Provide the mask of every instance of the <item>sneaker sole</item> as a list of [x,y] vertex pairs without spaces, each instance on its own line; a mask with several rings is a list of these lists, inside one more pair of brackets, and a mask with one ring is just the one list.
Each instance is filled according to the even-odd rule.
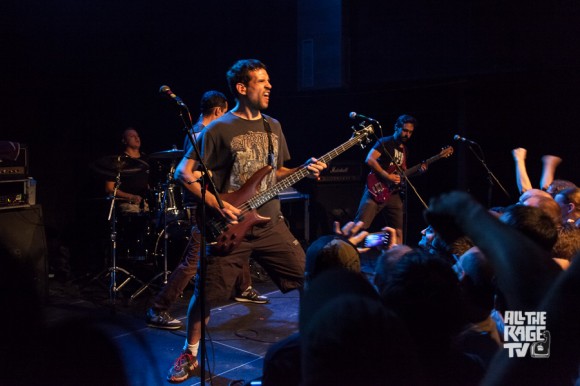
[[151,323],[147,323],[147,326],[153,328],[169,330],[175,330],[180,329],[183,325],[176,326],[160,325]]
[[182,377],[183,378],[166,377],[166,380],[170,383],[179,383],[183,382],[192,377],[196,374],[195,373],[199,366],[199,365],[196,361],[196,364],[193,369],[187,371],[187,372],[186,376]]
[[261,304],[265,304],[269,303],[269,300],[263,300],[265,301],[259,300],[252,300],[244,298],[240,298],[236,297],[234,299],[238,302],[250,303]]

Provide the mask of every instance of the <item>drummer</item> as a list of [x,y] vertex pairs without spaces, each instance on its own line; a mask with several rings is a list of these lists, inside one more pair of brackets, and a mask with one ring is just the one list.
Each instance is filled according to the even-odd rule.
[[[147,212],[149,211],[148,205],[145,199],[148,191],[149,167],[140,167],[136,172],[122,176],[119,187],[117,189],[116,196],[120,203],[119,206],[121,214],[135,214]],[[122,155],[122,159],[127,161],[136,160],[135,164],[141,166],[146,165],[147,160],[145,154],[140,151],[141,141],[138,133],[133,127],[129,127],[123,133],[121,141],[125,147]],[[105,183],[105,188],[107,193],[113,195],[115,187],[115,178],[109,177]]]

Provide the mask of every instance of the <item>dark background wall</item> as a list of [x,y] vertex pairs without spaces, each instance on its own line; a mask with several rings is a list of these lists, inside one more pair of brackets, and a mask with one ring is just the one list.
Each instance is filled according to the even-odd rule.
[[[565,158],[556,175],[578,182],[577,130],[580,76],[580,56],[577,43],[579,7],[575,1],[545,1],[535,5],[522,1],[458,1],[436,2],[424,0],[389,2],[371,0],[310,2],[305,0],[195,2],[179,0],[170,2],[136,1],[27,0],[2,2],[2,35],[0,140],[19,141],[30,145],[30,172],[38,181],[37,201],[42,204],[47,227],[55,237],[70,239],[81,247],[91,242],[92,226],[107,215],[103,211],[101,179],[88,168],[93,160],[120,151],[120,133],[130,125],[139,129],[144,151],[151,153],[182,145],[182,124],[169,102],[160,98],[157,89],[166,83],[195,111],[202,92],[213,88],[226,92],[225,71],[236,59],[254,57],[268,64],[273,86],[270,113],[282,122],[296,166],[311,155],[321,155],[348,139],[352,123],[347,114],[354,110],[380,120],[387,136],[396,117],[404,112],[416,116],[420,122],[411,145],[412,159],[419,161],[436,153],[445,145],[455,146],[455,156],[434,164],[428,174],[413,181],[424,199],[455,188],[467,189],[488,205],[487,174],[464,145],[451,141],[455,133],[479,142],[489,167],[513,196],[507,200],[493,187],[491,205],[502,205],[517,199],[510,149],[518,146],[527,147],[529,172],[534,184],[539,184],[542,154],[555,153]],[[409,196],[410,242],[415,242],[417,231],[423,226],[419,199]],[[368,151],[357,149],[340,156],[342,161],[361,163]],[[335,194],[357,196],[353,184],[336,187]]]

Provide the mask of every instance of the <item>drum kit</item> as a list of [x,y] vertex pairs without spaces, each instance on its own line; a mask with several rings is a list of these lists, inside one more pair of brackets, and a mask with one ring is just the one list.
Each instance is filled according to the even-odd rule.
[[[131,301],[160,279],[164,285],[170,273],[170,264],[176,266],[182,256],[191,236],[189,213],[183,205],[183,199],[181,187],[173,178],[177,162],[183,157],[183,150],[173,149],[153,153],[148,156],[149,163],[138,159],[119,156],[106,156],[94,162],[91,166],[93,170],[104,176],[115,179],[114,192],[106,199],[111,201],[107,219],[110,225],[110,256],[109,265],[102,274],[110,275],[109,293],[111,302],[115,303],[119,291],[132,279],[142,284],[130,297]],[[123,177],[129,177],[152,170],[151,184],[152,188],[146,199],[141,205],[128,205],[128,200],[115,196]],[[147,282],[142,281],[134,274],[118,265],[118,259],[128,262],[141,262],[155,266],[157,273]],[[126,275],[123,281],[118,282],[118,273]],[[126,210],[132,207],[136,210]]]

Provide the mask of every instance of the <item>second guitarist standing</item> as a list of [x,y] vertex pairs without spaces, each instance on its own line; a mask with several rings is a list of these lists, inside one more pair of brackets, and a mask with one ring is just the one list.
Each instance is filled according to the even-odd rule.
[[[371,168],[371,172],[379,183],[379,190],[386,189],[393,194],[387,194],[384,203],[379,197],[377,201],[377,192],[366,185],[354,221],[363,221],[365,230],[369,228],[377,215],[383,211],[388,225],[396,229],[398,240],[403,240],[403,225],[404,207],[398,187],[401,183],[402,178],[397,169],[397,165],[403,171],[407,169],[407,149],[405,144],[410,140],[416,125],[416,119],[409,115],[401,115],[395,122],[393,135],[380,138],[369,152],[366,159],[366,164]],[[417,170],[416,174],[422,173],[427,170],[427,164],[422,164]]]

